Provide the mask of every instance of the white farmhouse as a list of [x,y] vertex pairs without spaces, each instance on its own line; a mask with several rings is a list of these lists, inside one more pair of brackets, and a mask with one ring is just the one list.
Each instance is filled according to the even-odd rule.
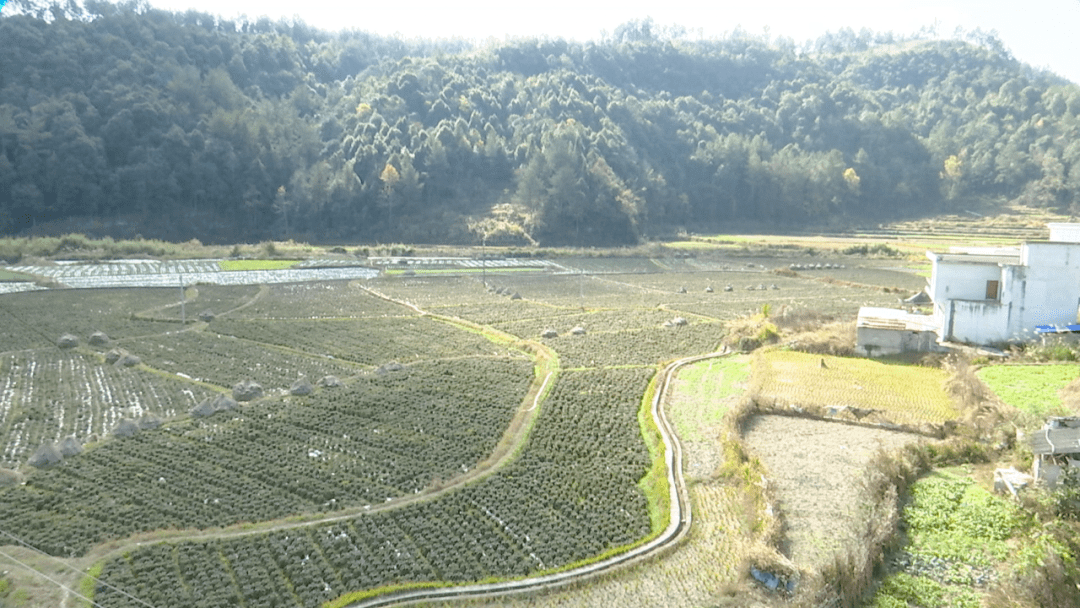
[[[927,257],[934,263],[927,291],[933,303],[933,314],[921,318],[933,327],[939,341],[986,345],[1030,340],[1038,333],[1076,325],[1080,306],[1080,224],[1050,224],[1050,241],[1028,242],[1014,248],[953,250],[949,253],[928,252]],[[872,315],[867,311],[867,331],[859,333],[857,352],[870,355],[890,354],[894,349],[885,345],[891,340],[880,331],[870,331],[870,321],[885,316],[876,309]],[[909,315],[907,331],[913,331]],[[905,350],[931,350],[920,347]],[[860,312],[860,329],[864,315]]]
[[943,254],[927,252],[933,266],[928,292],[934,303],[933,316],[940,340],[977,344],[989,344],[1028,340],[1034,337],[1038,326],[1064,326],[1076,324],[1080,301],[1080,224],[1051,224],[1051,241],[1026,243],[1011,251],[953,253]]

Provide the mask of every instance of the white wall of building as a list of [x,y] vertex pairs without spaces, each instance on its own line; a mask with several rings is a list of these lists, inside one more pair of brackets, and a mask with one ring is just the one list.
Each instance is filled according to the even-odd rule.
[[987,280],[1000,280],[1000,267],[995,264],[980,264],[939,260],[934,264],[930,282],[929,294],[934,301],[949,299],[985,299],[986,285]]
[[1050,230],[1050,236],[1049,240],[1055,242],[1061,242],[1080,243],[1080,224],[1072,223],[1050,223],[1048,226]]
[[[966,263],[931,257],[935,261],[930,294],[934,301],[934,313],[943,339],[978,344],[987,344],[1032,339],[1036,325],[1066,325],[1076,323],[1080,301],[1080,244],[1060,242],[1046,243],[1028,243],[1021,246],[1020,264]],[[999,287],[999,298],[987,298],[987,282],[997,280]]]

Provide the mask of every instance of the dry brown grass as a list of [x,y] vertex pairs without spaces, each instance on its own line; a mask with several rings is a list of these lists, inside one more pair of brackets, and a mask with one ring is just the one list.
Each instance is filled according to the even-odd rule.
[[1071,411],[1080,411],[1080,377],[1068,384],[1059,391],[1062,401],[1064,407]]

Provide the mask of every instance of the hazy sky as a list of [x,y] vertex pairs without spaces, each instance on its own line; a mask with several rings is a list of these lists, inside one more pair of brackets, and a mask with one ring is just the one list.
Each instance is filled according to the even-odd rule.
[[622,22],[650,17],[659,25],[680,24],[695,35],[719,36],[740,26],[748,32],[787,36],[799,42],[845,27],[909,34],[936,23],[939,34],[949,36],[956,28],[994,30],[1018,59],[1051,70],[1080,84],[1080,0],[894,0],[888,3],[871,0],[807,0],[742,1],[628,0],[542,0],[503,2],[488,0],[374,0],[355,0],[344,4],[338,0],[149,0],[154,7],[182,11],[190,8],[227,17],[245,14],[250,17],[267,16],[273,19],[297,16],[309,25],[330,30],[349,28],[387,35],[399,34],[405,37],[484,39],[541,35],[585,41],[598,38],[602,31],[612,32]]

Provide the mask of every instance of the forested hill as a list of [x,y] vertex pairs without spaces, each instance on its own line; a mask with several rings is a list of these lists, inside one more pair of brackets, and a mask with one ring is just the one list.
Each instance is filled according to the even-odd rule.
[[629,23],[599,42],[579,44],[555,40],[519,40],[474,47],[461,43],[406,42],[354,32],[332,35],[300,24],[223,21],[205,14],[161,12],[139,4],[89,3],[79,19],[56,8],[48,20],[24,14],[0,17],[0,233],[17,234],[68,218],[67,228],[91,233],[127,231],[178,240],[253,241],[264,239],[437,242],[505,242],[584,245],[623,244],[684,229],[700,231],[756,226],[830,225],[977,207],[984,201],[1017,199],[1028,204],[1080,210],[1080,87],[1016,62],[994,39],[936,41],[840,33],[804,47],[742,35],[706,42],[658,31],[650,22]]

